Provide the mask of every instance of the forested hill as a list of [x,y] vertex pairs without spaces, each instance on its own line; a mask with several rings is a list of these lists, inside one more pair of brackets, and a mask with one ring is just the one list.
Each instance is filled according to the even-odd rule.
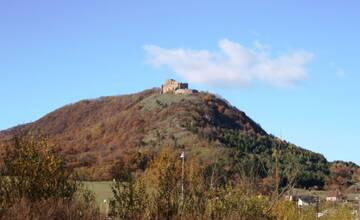
[[256,171],[257,176],[265,180],[271,176],[275,165],[275,158],[282,173],[282,181],[287,182],[295,173],[297,185],[306,187],[315,186],[322,187],[329,172],[330,165],[322,155],[295,146],[266,133],[261,127],[244,113],[231,105],[226,100],[209,93],[200,93],[188,95],[160,94],[159,89],[154,88],[135,94],[119,96],[103,97],[91,100],[85,100],[65,106],[47,115],[32,123],[19,126],[0,132],[1,150],[15,134],[28,132],[44,134],[59,153],[66,158],[70,167],[75,169],[85,179],[109,179],[111,168],[125,152],[136,151],[151,158],[164,146],[171,147],[175,150],[186,150],[188,157],[195,157],[209,165],[216,163],[223,168],[224,179],[238,176],[239,169]]

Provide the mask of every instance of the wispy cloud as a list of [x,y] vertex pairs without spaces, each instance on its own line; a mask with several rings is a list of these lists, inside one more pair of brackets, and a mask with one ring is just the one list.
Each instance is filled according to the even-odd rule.
[[336,71],[336,76],[339,78],[344,78],[346,75],[345,71],[343,71],[345,70],[341,68],[337,68]]
[[201,50],[196,50],[181,48],[166,49],[155,45],[145,45],[144,49],[147,55],[147,62],[156,67],[168,67],[178,75],[190,82],[221,86],[241,87],[255,81],[262,81],[277,86],[292,86],[307,78],[307,73],[306,69],[307,65],[313,58],[313,54],[302,50],[293,51],[289,53],[285,53],[272,58],[268,45],[264,45],[256,41],[253,46],[249,48],[227,39],[219,40],[218,46],[221,49],[217,51]]
[[345,78],[347,74],[346,73],[344,69],[338,66],[333,62],[332,62],[329,64],[331,68],[335,71],[335,74],[337,78],[341,79]]

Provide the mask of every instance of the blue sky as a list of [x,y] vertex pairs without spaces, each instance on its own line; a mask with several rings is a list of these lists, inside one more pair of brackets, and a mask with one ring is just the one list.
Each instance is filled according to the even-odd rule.
[[298,145],[323,154],[329,159],[351,160],[360,164],[359,152],[360,110],[359,96],[360,44],[360,31],[358,27],[360,5],[358,1],[296,1],[169,1],[99,1],[71,0],[55,1],[35,0],[31,1],[1,0],[0,5],[0,95],[2,102],[0,109],[0,129],[5,129],[19,124],[33,121],[63,105],[87,98],[131,93],[158,86],[168,77],[189,82],[191,87],[220,94],[259,123],[269,132]]

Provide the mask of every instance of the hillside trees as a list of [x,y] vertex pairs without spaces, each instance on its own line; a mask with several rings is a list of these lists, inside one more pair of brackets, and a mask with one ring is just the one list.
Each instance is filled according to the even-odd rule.
[[312,187],[323,188],[325,182],[325,178],[329,171],[328,163],[322,155],[312,153],[312,152],[304,150],[270,135],[266,136],[260,135],[253,133],[239,132],[229,129],[223,129],[219,140],[229,146],[232,152],[230,157],[235,168],[238,167],[243,168],[244,166],[248,168],[241,172],[243,173],[247,170],[258,178],[269,178],[275,169],[274,152],[278,151],[279,168],[281,173],[279,182],[283,186],[288,185],[289,181],[295,180],[294,181],[295,186],[306,188]]
[[[273,150],[276,145],[282,153],[279,159],[280,167],[285,170],[288,161],[292,161],[294,156],[299,159],[301,171],[296,181],[296,186],[307,188],[317,186],[321,189],[325,182],[325,177],[329,172],[329,164],[321,155],[305,150],[269,135],[255,122],[244,113],[233,106],[225,100],[209,93],[203,92],[191,95],[159,94],[159,89],[153,89],[134,94],[121,96],[103,97],[92,100],[86,100],[66,106],[48,114],[35,122],[20,126],[0,133],[0,157],[3,148],[1,143],[21,130],[28,131],[44,131],[57,151],[67,159],[68,165],[80,174],[83,180],[112,180],[112,174],[109,169],[117,159],[124,151],[139,150],[145,148],[160,149],[162,145],[172,145],[184,148],[191,148],[195,151],[207,152],[213,149],[225,151],[223,161],[228,160],[227,156],[231,154],[238,155],[238,161],[246,160],[250,163],[255,160],[254,165],[261,163],[259,174],[264,180],[264,184],[272,178],[267,174],[264,178],[265,173],[271,173],[273,169],[271,166]],[[232,172],[228,169],[224,169],[230,171],[223,177],[229,180],[232,174],[237,175],[244,172]],[[209,158],[210,154],[203,153],[203,156]],[[283,179],[281,183],[285,184],[287,180]]]
[[326,179],[326,188],[329,190],[337,191],[342,192],[348,188],[350,186],[358,181],[359,177],[360,169],[357,165],[340,161],[336,161],[331,164],[330,169],[330,174]]

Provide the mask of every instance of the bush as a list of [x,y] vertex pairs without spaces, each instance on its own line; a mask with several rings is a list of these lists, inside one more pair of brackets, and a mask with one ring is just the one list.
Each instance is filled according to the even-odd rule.
[[280,200],[274,207],[271,211],[273,215],[274,216],[279,220],[309,220],[316,219],[316,213],[315,209],[311,207],[303,208],[299,209],[296,205],[295,203],[288,201]]
[[72,173],[67,171],[65,161],[54,153],[50,149],[45,138],[40,136],[22,135],[14,138],[12,142],[8,147],[3,167],[0,170],[0,219],[100,219],[99,210],[95,208],[94,197],[90,192],[78,190],[79,184],[74,179]]
[[247,193],[243,188],[235,187],[228,186],[228,187],[216,189],[210,192],[210,198],[208,199],[207,210],[207,214],[208,218],[213,219],[230,219],[253,220],[262,220],[271,219],[271,217],[265,213],[268,206],[268,200],[264,197],[260,197],[253,194]]
[[37,136],[16,136],[13,141],[13,145],[8,148],[5,158],[4,165],[0,170],[1,176],[1,195],[6,196],[2,199],[11,203],[13,199],[24,198],[35,201],[42,199],[53,198],[71,199],[76,191],[77,189],[77,182],[71,178],[71,174],[65,170],[65,161],[54,153],[50,149],[45,138]]
[[148,200],[144,182],[140,178],[137,182],[132,180],[128,182],[116,182],[112,187],[113,196],[114,198],[110,200],[110,215],[118,217],[121,219],[135,220],[136,219],[145,219],[147,215],[146,209],[148,204]]

